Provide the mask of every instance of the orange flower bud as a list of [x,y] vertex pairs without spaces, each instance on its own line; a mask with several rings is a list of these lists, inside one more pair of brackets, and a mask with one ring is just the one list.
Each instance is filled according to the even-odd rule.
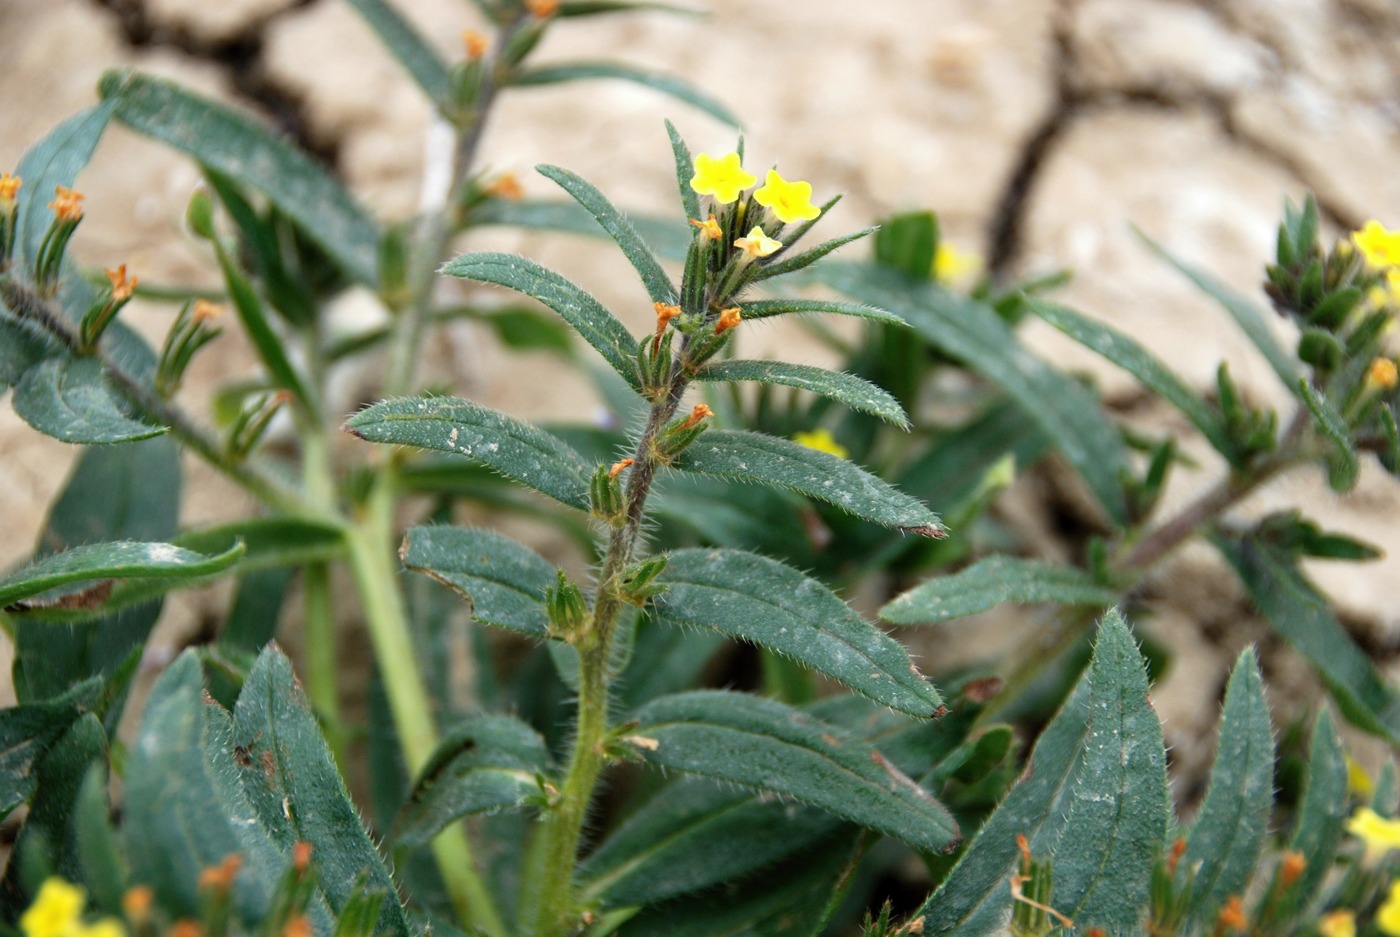
[[170,928],[168,932],[168,937],[204,937],[204,927],[199,923],[190,919],[179,919]]
[[1176,873],[1180,860],[1186,849],[1187,844],[1184,838],[1178,837],[1173,843],[1169,855],[1167,863],[1167,870],[1169,875],[1174,877]]
[[0,202],[13,202],[22,184],[22,179],[9,173],[0,173]]
[[715,241],[720,240],[723,236],[723,232],[716,219],[715,215],[710,214],[705,221],[701,221],[693,219],[689,219],[691,224],[699,228],[702,236],[708,241]]
[[655,302],[654,307],[657,318],[657,332],[659,333],[665,328],[669,321],[681,315],[681,308],[677,305],[673,305],[660,302]]
[[126,264],[122,264],[114,269],[108,269],[104,271],[111,284],[114,300],[123,301],[128,299],[132,296],[139,281],[135,276],[128,277]]
[[1279,881],[1282,888],[1286,889],[1290,887],[1300,878],[1307,866],[1307,860],[1300,851],[1289,851],[1284,854],[1280,865]]
[[305,915],[298,914],[290,917],[284,926],[282,933],[284,937],[313,937],[313,930],[308,919]]
[[1400,374],[1394,361],[1384,357],[1377,357],[1370,363],[1367,374],[1367,383],[1374,387],[1386,390],[1394,389],[1400,381]]
[[489,39],[483,34],[473,29],[464,29],[461,34],[462,41],[465,49],[466,55],[469,60],[475,60],[481,58],[485,53],[489,44]]
[[192,311],[192,317],[197,322],[208,322],[220,316],[224,310],[224,306],[202,299],[195,301]]
[[685,429],[691,428],[706,418],[713,415],[713,411],[705,404],[697,404],[692,410],[690,414],[680,428]]
[[634,464],[635,460],[631,458],[625,458],[614,463],[609,470],[609,478],[615,479],[624,469]]
[[518,200],[524,197],[524,189],[514,173],[503,173],[492,181],[487,187],[485,191],[488,196],[510,200]]
[[739,325],[742,320],[741,308],[737,307],[731,307],[722,311],[715,325],[715,334],[720,334]]
[[122,899],[123,911],[130,922],[134,924],[144,923],[148,918],[154,899],[153,891],[149,886],[139,885],[131,888],[124,893]]
[[81,220],[83,213],[81,202],[85,199],[82,194],[63,186],[55,186],[55,199],[48,204],[55,213],[57,220],[75,222]]
[[1244,912],[1242,900],[1239,895],[1231,895],[1220,911],[1217,920],[1217,926],[1222,929],[1231,930],[1246,930],[1248,922]]
[[526,0],[526,5],[530,13],[537,19],[546,19],[552,16],[557,12],[559,5],[558,0]]
[[306,841],[298,841],[293,848],[293,864],[298,872],[305,872],[309,865],[313,848],[311,843]]
[[240,854],[232,853],[227,856],[216,866],[209,867],[202,870],[199,877],[199,888],[204,889],[227,891],[232,888],[233,881],[244,860]]

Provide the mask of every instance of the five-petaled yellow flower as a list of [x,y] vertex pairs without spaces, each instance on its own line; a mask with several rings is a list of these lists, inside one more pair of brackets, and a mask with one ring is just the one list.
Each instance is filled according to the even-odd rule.
[[767,172],[765,185],[754,193],[754,200],[759,204],[770,209],[783,223],[791,223],[801,220],[811,220],[817,218],[821,210],[811,202],[812,185],[804,181],[787,181],[775,170],[771,169]]
[[1375,923],[1382,932],[1393,937],[1400,937],[1400,879],[1391,883],[1386,899],[1376,912]]
[[702,152],[696,156],[694,163],[696,172],[690,181],[691,188],[699,194],[713,196],[720,204],[728,204],[737,200],[740,192],[756,183],[756,177],[742,168],[738,152],[729,152],[718,158]]
[[754,226],[746,236],[736,239],[733,246],[737,247],[745,251],[753,258],[766,258],[782,248],[782,243],[767,236],[760,226]]
[[26,937],[70,937],[81,928],[80,916],[86,900],[85,892],[81,887],[73,885],[58,877],[51,877],[44,881],[33,902],[20,918],[19,925]]
[[1360,230],[1352,233],[1351,240],[1363,256],[1370,267],[1378,269],[1400,265],[1400,231],[1389,231],[1380,222],[1373,219],[1366,222]]
[[1346,824],[1346,830],[1364,842],[1365,850],[1364,861],[1368,864],[1372,864],[1390,850],[1400,848],[1400,821],[1381,817],[1369,807],[1361,807],[1356,810]]
[[1349,910],[1341,909],[1324,914],[1318,922],[1318,929],[1322,937],[1355,937],[1356,933],[1355,913]]
[[811,431],[802,431],[793,435],[792,440],[800,445],[844,459],[849,457],[849,451],[837,442],[831,432],[825,428],[818,428]]

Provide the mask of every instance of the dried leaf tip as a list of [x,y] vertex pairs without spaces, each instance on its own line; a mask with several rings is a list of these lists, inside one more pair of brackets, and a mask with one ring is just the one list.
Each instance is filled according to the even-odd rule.
[[947,529],[939,525],[924,524],[926,525],[903,527],[897,528],[906,533],[926,537],[932,539],[945,539],[948,535]]

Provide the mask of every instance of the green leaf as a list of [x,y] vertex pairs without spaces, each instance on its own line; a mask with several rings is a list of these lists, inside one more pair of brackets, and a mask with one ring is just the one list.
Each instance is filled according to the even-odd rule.
[[394,883],[363,825],[286,656],[274,644],[263,651],[248,677],[234,713],[231,738],[236,749],[247,753],[247,763],[239,762],[239,779],[260,825],[283,852],[289,853],[297,842],[311,842],[318,871],[317,883],[333,912],[339,914],[363,887],[390,896],[381,909],[375,933],[407,937],[409,929],[403,907],[396,898]]
[[744,320],[753,321],[780,315],[822,313],[857,317],[875,321],[899,325],[906,324],[899,316],[875,306],[824,299],[779,298],[773,299],[749,301],[742,304],[742,315]]
[[1118,592],[1097,582],[1085,570],[1017,557],[995,555],[982,559],[953,575],[932,578],[900,595],[880,609],[880,618],[901,625],[949,621],[990,609],[1004,602],[1034,603],[1038,602],[1105,607],[1118,600]]
[[936,716],[944,703],[938,693],[917,671],[903,646],[872,626],[823,585],[779,561],[745,551],[721,549],[687,549],[670,552],[666,568],[658,580],[668,588],[655,601],[655,614],[661,622],[684,627],[711,628],[785,655],[884,705],[917,716]]
[[1325,707],[1319,710],[1312,736],[1306,784],[1289,848],[1308,858],[1302,874],[1281,898],[1292,912],[1299,913],[1308,907],[1321,888],[1331,869],[1349,811],[1348,774],[1344,751],[1332,718]]
[[1126,523],[1127,501],[1122,482],[1127,473],[1126,453],[1119,433],[1105,415],[1096,397],[1077,381],[1022,347],[1009,327],[990,306],[929,284],[898,280],[877,268],[833,263],[823,268],[823,278],[829,285],[853,297],[884,308],[897,309],[925,340],[961,361],[1004,390],[1038,422],[1090,488],[1105,511],[1115,522]]
[[1340,493],[1350,490],[1355,484],[1359,474],[1358,458],[1346,423],[1328,399],[1320,392],[1313,389],[1307,378],[1298,378],[1298,392],[1310,412],[1318,429],[1332,444],[1332,457],[1329,461],[1329,483],[1334,490]]
[[1148,902],[1153,866],[1164,846],[1170,808],[1161,726],[1149,700],[1147,676],[1143,660],[1124,621],[1116,610],[1110,610],[1103,620],[1090,669],[1091,722],[1083,762],[1071,796],[1063,835],[1053,851],[1054,871],[1053,906],[1084,928],[1097,925],[1112,933],[1132,933],[1141,924]]
[[1348,722],[1400,745],[1400,696],[1383,678],[1369,658],[1342,627],[1327,601],[1290,561],[1276,554],[1269,546],[1249,538],[1237,539],[1216,536],[1211,539],[1236,571],[1255,605],[1275,631],[1307,658],[1328,687]]
[[595,187],[574,173],[556,166],[542,165],[536,167],[537,171],[558,184],[585,208],[617,244],[637,272],[653,302],[671,304],[678,300],[674,285],[654,254],[627,218]]
[[938,220],[933,212],[924,211],[898,214],[885,219],[876,235],[875,246],[875,259],[880,265],[897,270],[909,277],[926,281],[932,279],[940,236]]
[[412,446],[465,456],[483,464],[501,474],[572,507],[588,510],[588,466],[578,453],[553,436],[532,425],[464,399],[444,397],[421,397],[384,400],[353,415],[345,424],[347,430],[367,441]]
[[[681,200],[687,219],[701,220],[699,196],[689,183],[694,173],[693,159],[686,143],[670,120],[666,120],[665,125],[672,146],[677,184]],[[692,229],[692,237],[699,232]]]
[[253,120],[217,102],[196,95],[165,80],[135,73],[115,71],[104,74],[99,87],[104,99],[115,106],[115,117],[137,132],[157,139],[226,175],[259,190],[270,202],[294,221],[351,276],[365,285],[377,286],[379,233],[375,222],[335,178],[306,155]]
[[1274,746],[1268,706],[1253,649],[1246,649],[1238,660],[1227,685],[1219,741],[1207,793],[1194,822],[1177,875],[1179,885],[1192,882],[1185,912],[1197,921],[1210,924],[1228,897],[1244,894],[1260,858],[1267,837],[1273,798]]
[[32,766],[83,714],[95,695],[97,684],[95,680],[75,685],[68,693],[56,698],[0,709],[0,819],[7,817],[13,810],[33,795],[37,781]]
[[564,0],[560,4],[556,15],[561,18],[618,12],[629,12],[653,10],[700,16],[705,14],[704,10],[677,4],[661,2],[638,2],[638,0]]
[[501,253],[473,253],[461,255],[445,264],[439,272],[461,278],[504,286],[534,298],[557,313],[597,350],[614,370],[635,388],[639,386],[635,362],[636,342],[619,320],[592,296],[565,278],[525,258]]
[[94,358],[65,357],[49,358],[29,369],[14,389],[12,402],[15,412],[36,430],[68,443],[105,444],[146,439],[166,432],[166,428],[145,423],[130,417],[126,406],[108,382],[102,364]]
[[1141,231],[1136,232],[1151,250],[1186,276],[1203,292],[1212,298],[1227,311],[1263,355],[1285,386],[1293,391],[1297,386],[1299,368],[1297,360],[1280,346],[1264,317],[1250,302],[1216,280],[1208,273],[1179,259]]
[[389,4],[380,0],[349,0],[350,5],[357,11],[377,35],[385,47],[403,66],[433,102],[440,107],[453,98],[453,84],[449,70],[426,40]]
[[1037,855],[1048,855],[1064,828],[1068,807],[1089,730],[1090,677],[1087,671],[1037,741],[1021,779],[990,815],[941,886],[915,914],[923,919],[929,937],[987,937],[1004,934],[1012,899],[1006,882],[1018,867],[1021,858],[1015,838],[1019,833],[1028,837]]
[[90,768],[78,792],[73,811],[74,848],[81,872],[78,878],[90,891],[95,908],[111,914],[119,913],[129,874],[116,831],[113,827],[107,793],[109,781],[106,760]]
[[837,737],[832,728],[776,701],[722,691],[700,691],[661,698],[642,707],[632,716],[639,724],[633,733],[657,741],[655,750],[641,749],[642,756],[653,764],[773,793],[810,804],[933,853],[951,848],[959,837],[957,825],[945,808],[865,743]]
[[785,488],[827,503],[869,521],[911,533],[937,538],[946,535],[938,516],[917,501],[850,462],[784,439],[746,431],[708,430],[687,449],[672,467],[680,470]]
[[112,102],[103,102],[66,119],[22,156],[15,173],[24,183],[24,195],[18,199],[16,223],[15,252],[18,267],[31,271],[40,246],[53,218],[53,212],[48,206],[56,186],[71,187],[79,173],[90,161],[114,111]]
[[859,411],[871,414],[902,428],[908,428],[907,416],[897,400],[877,385],[851,374],[805,365],[776,361],[734,359],[707,363],[695,376],[696,380],[712,382],[755,381],[792,387],[826,396]]
[[788,257],[786,251],[780,252],[754,276],[752,282],[758,282],[791,273],[805,268],[840,248],[875,233],[879,227],[873,226],[830,239],[795,255]]
[[42,361],[59,353],[60,349],[55,343],[13,317],[14,316],[0,299],[0,392],[6,387],[18,384],[28,371]]
[[1106,324],[1090,318],[1066,307],[1033,298],[1026,298],[1026,305],[1037,315],[1067,335],[1131,373],[1146,387],[1173,405],[1195,425],[1218,452],[1231,459],[1235,448],[1220,419],[1199,395],[1186,386],[1176,374],[1133,339]]
[[312,397],[287,352],[284,338],[275,331],[268,319],[262,300],[251,283],[238,268],[227,251],[216,245],[217,258],[227,286],[229,298],[248,336],[276,386],[287,389],[308,410],[312,409]]
[[[535,230],[552,231],[597,237],[605,234],[592,216],[578,204],[570,202],[523,199],[494,199],[472,208],[469,217],[472,226],[498,225]],[[666,259],[677,261],[684,260],[694,229],[684,227],[670,218],[630,215],[631,224],[658,255]]]
[[723,104],[682,79],[669,75],[625,64],[606,61],[578,61],[551,65],[523,71],[513,77],[510,82],[511,86],[520,87],[537,86],[590,79],[615,79],[633,82],[666,94],[691,105],[724,123],[736,128],[740,126],[738,118]]
[[288,516],[275,516],[242,520],[184,532],[173,539],[175,545],[200,553],[215,553],[227,550],[233,543],[242,542],[246,551],[238,565],[239,572],[243,573],[338,559],[344,555],[345,547],[342,530],[328,523]]
[[244,550],[241,543],[217,556],[206,556],[165,543],[121,542],[80,546],[36,561],[0,581],[0,606],[7,611],[20,611],[52,601],[100,601],[93,588],[59,597],[41,597],[45,592],[74,584],[105,580],[134,578],[187,579],[219,572],[229,567],[242,556]]
[[448,732],[416,781],[397,823],[395,844],[402,847],[423,846],[454,821],[468,815],[520,807],[543,798],[541,780],[550,767],[550,757],[544,741],[530,726],[511,716],[489,714],[471,717]]
[[960,504],[974,496],[984,476],[1007,456],[1012,455],[1017,469],[1034,465],[1049,445],[1047,437],[1023,409],[999,397],[983,412],[955,430],[932,441],[917,458],[894,477],[894,483],[903,490],[919,498],[942,498],[949,504]]
[[544,603],[545,590],[555,582],[555,567],[536,553],[504,535],[486,529],[434,526],[411,528],[399,553],[406,568],[424,574],[447,586],[469,602],[474,618],[485,623],[540,638],[548,637],[548,616]]

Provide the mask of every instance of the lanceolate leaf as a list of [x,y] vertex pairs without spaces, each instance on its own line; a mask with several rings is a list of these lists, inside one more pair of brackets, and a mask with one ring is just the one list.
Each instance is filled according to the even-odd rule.
[[945,808],[866,744],[837,736],[835,729],[776,701],[722,691],[700,691],[657,699],[633,714],[638,726],[633,733],[657,744],[639,749],[645,759],[654,764],[771,792],[816,806],[929,852],[943,851],[958,842],[958,827]]
[[784,439],[746,431],[709,430],[693,443],[673,466],[681,470],[786,488],[833,505],[849,513],[878,524],[929,537],[945,536],[939,517],[917,501],[850,462]]
[[251,119],[216,102],[195,95],[164,79],[123,72],[108,72],[99,85],[105,100],[116,103],[115,117],[137,132],[160,140],[224,174],[259,190],[278,208],[292,219],[354,278],[370,286],[377,285],[379,232],[373,220],[334,177],[304,154]]
[[1066,605],[1109,606],[1119,598],[1115,590],[1095,582],[1089,573],[1074,567],[1059,566],[1039,561],[999,555],[985,558],[953,575],[932,578],[902,594],[881,608],[879,617],[895,624],[905,625],[947,621],[981,612],[1007,601],[1026,603],[1045,602]]
[[[41,597],[45,592],[76,583],[129,578],[157,578],[168,579],[191,578],[219,572],[235,563],[245,550],[240,543],[216,557],[197,554],[166,543],[121,542],[80,546],[39,560],[0,581],[0,606],[9,611],[22,610],[26,607],[64,601],[63,597]],[[86,602],[86,593],[69,599]]]
[[107,380],[101,363],[93,358],[77,358],[64,356],[47,359],[29,369],[14,389],[12,403],[16,413],[36,430],[68,443],[107,444],[145,439],[165,433],[167,428],[142,422],[128,415],[128,409]]
[[1400,745],[1400,696],[1387,684],[1366,654],[1344,630],[1327,602],[1290,562],[1276,555],[1269,546],[1247,538],[1239,540],[1218,536],[1212,540],[1240,576],[1251,598],[1271,626],[1311,662],[1334,696],[1348,722]]
[[1079,928],[1100,927],[1111,933],[1133,933],[1144,916],[1152,878],[1152,868],[1163,847],[1170,810],[1161,726],[1149,701],[1146,669],[1125,623],[1116,610],[1111,610],[1101,625],[1090,673],[1091,722],[1082,766],[1075,782],[1063,835],[1054,850],[1054,907],[1076,921]]
[[449,732],[416,781],[398,821],[395,839],[397,846],[423,846],[454,821],[468,815],[523,806],[531,798],[543,798],[541,782],[551,763],[544,740],[531,727],[511,716],[489,714],[472,717]]
[[904,324],[904,320],[898,316],[881,308],[862,304],[820,299],[782,298],[750,301],[742,304],[742,315],[745,320],[755,320],[790,314],[809,314],[818,313],[851,316],[895,324]]
[[771,649],[810,667],[876,701],[915,716],[933,716],[943,704],[937,690],[919,675],[903,646],[873,627],[822,585],[783,563],[747,551],[726,549],[686,549],[672,552],[660,580],[668,590],[655,600],[656,614],[661,621],[682,626],[708,627]]
[[713,382],[752,381],[788,386],[823,395],[859,411],[869,413],[901,427],[908,426],[907,416],[898,401],[880,387],[854,375],[812,366],[784,362],[736,359],[706,364],[695,376],[697,380]]
[[471,603],[473,616],[482,622],[541,638],[547,637],[548,618],[544,603],[545,590],[555,581],[555,568],[539,555],[513,540],[491,530],[457,527],[416,527],[409,530],[399,554],[405,566],[445,584]]
[[1122,440],[1092,393],[1074,379],[1023,348],[1005,322],[988,305],[943,290],[935,284],[923,284],[912,281],[892,282],[892,274],[868,267],[849,264],[826,264],[822,269],[823,280],[848,295],[884,308],[897,309],[925,340],[968,365],[1001,388],[1040,424],[1084,480],[1109,516],[1119,522],[1127,522],[1127,503],[1122,483],[1128,467]]
[[1176,407],[1196,426],[1218,452],[1230,458],[1234,448],[1219,418],[1199,395],[1186,386],[1171,370],[1134,340],[1105,324],[1062,306],[1032,298],[1026,303],[1034,313],[1058,329],[1131,373],[1147,387]]
[[201,553],[221,552],[234,542],[242,542],[247,551],[239,563],[239,573],[264,569],[337,559],[343,555],[345,549],[342,530],[335,526],[301,518],[282,516],[249,519],[188,531],[174,538],[175,545]]
[[582,61],[550,65],[525,71],[512,78],[512,86],[534,86],[588,79],[619,79],[639,84],[672,96],[697,108],[733,127],[740,126],[739,120],[725,105],[677,77],[620,63],[604,61]]
[[789,257],[785,252],[773,262],[766,264],[754,278],[754,282],[758,282],[797,271],[805,268],[838,249],[874,233],[879,227],[873,226],[861,230],[836,237]]
[[1178,884],[1191,883],[1187,912],[1199,921],[1211,922],[1230,895],[1243,895],[1258,862],[1267,836],[1273,795],[1274,747],[1268,706],[1253,649],[1247,649],[1239,658],[1227,686],[1218,745],[1207,793],[1190,833],[1187,849],[1178,866]]
[[464,399],[416,397],[385,400],[355,414],[345,424],[347,430],[368,441],[404,445],[462,455],[480,462],[505,476],[568,505],[586,510],[588,506],[587,467],[581,456],[558,439],[532,425]]
[[651,10],[693,15],[703,15],[705,11],[685,5],[660,2],[640,2],[640,0],[564,0],[560,3],[557,15],[561,17],[582,16],[602,13],[644,11]]
[[522,257],[498,253],[473,253],[459,256],[441,267],[442,273],[480,282],[504,286],[534,298],[560,315],[634,388],[639,386],[634,357],[636,342],[619,320],[592,296],[560,275]]
[[574,173],[555,166],[543,165],[536,168],[540,173],[558,184],[584,207],[619,246],[642,280],[653,302],[672,304],[678,299],[674,286],[659,261],[637,231],[620,211],[614,207],[598,189]]
[[23,182],[23,195],[18,199],[15,244],[16,261],[21,269],[31,270],[44,236],[51,223],[53,212],[47,207],[56,186],[71,187],[78,173],[88,164],[113,114],[113,102],[103,102],[65,120],[36,145],[26,152],[14,172]]
[[[671,121],[667,120],[665,124],[672,146],[678,188],[684,210],[688,219],[702,220],[699,205],[699,196],[689,184],[694,172],[693,160],[687,145]],[[699,232],[692,228],[692,236]]]
[[1358,458],[1345,422],[1329,399],[1319,391],[1314,390],[1306,378],[1300,378],[1298,382],[1299,394],[1313,417],[1318,429],[1332,442],[1335,461],[1329,472],[1329,481],[1333,489],[1339,492],[1345,492],[1354,486],[1359,472]]
[[[502,225],[519,228],[562,232],[598,237],[604,233],[590,214],[578,204],[564,201],[521,199],[493,199],[471,209],[470,220],[473,225]],[[662,258],[679,261],[685,258],[694,228],[688,229],[670,218],[630,215],[629,221],[655,253]]]
[[440,106],[451,98],[453,93],[452,79],[449,70],[422,36],[385,0],[349,0],[350,4],[364,19],[379,37],[385,46],[409,73],[434,103]]
[[1313,730],[1306,783],[1290,846],[1308,859],[1302,874],[1283,895],[1287,905],[1296,912],[1308,907],[1329,873],[1342,833],[1349,806],[1348,775],[1344,752],[1328,708],[1320,708]]
[[1021,860],[1015,836],[1025,835],[1038,856],[1048,855],[1063,830],[1071,791],[1078,772],[1089,724],[1089,673],[1085,674],[1037,741],[1022,778],[988,818],[945,881],[918,911],[931,937],[988,937],[1005,933],[1012,899],[1007,883]]
[[338,770],[286,656],[274,644],[263,651],[245,683],[232,719],[232,743],[248,757],[237,761],[239,780],[260,825],[281,850],[289,854],[297,842],[310,842],[318,871],[317,882],[333,912],[340,913],[359,890],[366,889],[386,895],[374,933],[406,937],[410,932],[404,911],[397,899],[394,883],[350,800]]

